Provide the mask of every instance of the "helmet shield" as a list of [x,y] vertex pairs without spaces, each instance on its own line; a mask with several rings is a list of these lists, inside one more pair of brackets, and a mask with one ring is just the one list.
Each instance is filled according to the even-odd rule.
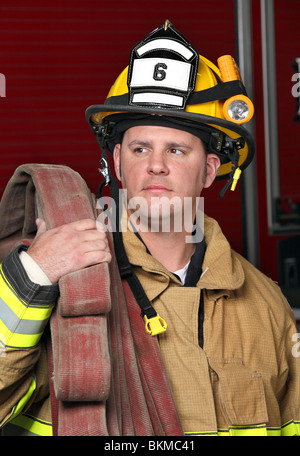
[[179,32],[170,25],[166,27],[161,27],[155,30],[142,41],[135,46],[131,52],[128,73],[129,105],[134,106],[144,106],[166,108],[184,110],[189,96],[195,87],[199,57],[197,52],[185,39]]

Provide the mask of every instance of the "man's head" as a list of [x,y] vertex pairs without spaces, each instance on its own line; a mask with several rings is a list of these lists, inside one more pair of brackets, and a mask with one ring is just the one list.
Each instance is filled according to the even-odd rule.
[[171,127],[190,133],[201,139],[206,146],[208,153],[217,155],[221,161],[217,178],[229,178],[229,183],[235,181],[240,172],[251,162],[254,152],[254,146],[251,135],[241,124],[249,121],[253,113],[252,103],[247,97],[236,65],[231,56],[224,56],[218,60],[219,68],[198,53],[192,46],[167,20],[165,25],[155,30],[133,48],[131,53],[129,66],[121,73],[112,86],[104,105],[94,105],[87,109],[86,116],[100,144],[104,159],[106,151],[112,154],[116,144],[121,143],[123,134],[134,125],[157,125]]

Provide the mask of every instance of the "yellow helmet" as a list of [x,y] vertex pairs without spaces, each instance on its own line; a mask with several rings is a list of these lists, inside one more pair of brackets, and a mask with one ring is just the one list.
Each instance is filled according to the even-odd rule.
[[253,104],[247,96],[238,68],[233,58],[228,55],[218,58],[218,67],[199,54],[187,40],[167,20],[164,25],[155,30],[131,50],[129,65],[121,73],[111,88],[104,104],[90,106],[86,111],[86,117],[92,129],[97,136],[100,146],[112,153],[115,144],[121,141],[122,135],[127,128],[136,125],[154,124],[186,130],[200,137],[206,145],[208,153],[215,153],[222,159],[217,179],[229,178],[228,184],[234,189],[242,170],[250,164],[254,155],[254,142],[250,133],[242,125],[252,118],[254,111]]

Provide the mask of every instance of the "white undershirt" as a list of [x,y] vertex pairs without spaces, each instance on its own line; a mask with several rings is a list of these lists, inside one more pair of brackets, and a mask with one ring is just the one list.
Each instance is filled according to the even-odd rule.
[[185,280],[187,272],[188,267],[190,263],[190,260],[183,268],[173,272],[173,274],[176,274],[180,279],[183,284],[185,283]]
[[20,255],[20,260],[30,280],[35,283],[43,286],[48,285],[52,285],[51,281],[49,280],[47,276],[44,272],[39,266],[25,251],[21,251]]

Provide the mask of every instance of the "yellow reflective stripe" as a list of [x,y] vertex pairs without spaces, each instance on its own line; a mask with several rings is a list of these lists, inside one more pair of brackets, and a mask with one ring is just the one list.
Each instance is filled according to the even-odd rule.
[[26,430],[28,434],[31,434],[43,436],[52,436],[52,423],[44,420],[38,419],[29,415],[21,414],[25,406],[31,397],[36,388],[36,381],[34,377],[26,393],[19,401],[15,406],[12,411],[10,416],[3,425],[4,427],[7,426],[9,427],[11,425],[20,427]]
[[282,426],[282,431],[281,435],[284,436],[300,436],[300,421],[292,420]]
[[36,382],[35,377],[33,377],[28,389],[24,396],[23,396],[13,408],[9,417],[5,422],[4,425],[5,425],[12,420],[13,420],[20,414],[31,397],[36,388]]
[[217,436],[218,434],[217,432],[213,431],[205,431],[199,432],[201,431],[196,431],[194,432],[184,432],[184,435],[187,436]]
[[0,269],[0,286],[1,292],[0,305],[1,309],[0,332],[0,341],[1,345],[10,348],[29,348],[35,346],[39,341],[45,325],[52,313],[52,307],[39,305],[28,305],[18,296],[4,276],[1,264]]
[[220,429],[216,432],[213,431],[209,432],[208,431],[204,432],[197,431],[193,432],[185,432],[184,434],[187,436],[245,436],[300,436],[300,421],[292,420],[280,427],[267,427],[264,424],[260,425],[238,426],[233,426],[227,429]]
[[52,423],[32,417],[28,415],[20,415],[10,422],[13,425],[18,426],[24,429],[29,433],[27,434],[32,434],[40,436],[51,436],[53,435],[52,428]]
[[275,427],[277,428],[267,428],[267,436],[282,436],[281,426],[280,428]]
[[220,429],[216,432],[213,431],[209,432],[185,432],[184,434],[187,436],[263,436],[267,435],[267,429],[265,425],[252,425],[250,426],[243,426],[231,427],[227,429]]
[[13,411],[13,415],[17,415],[20,414],[26,404],[29,400],[36,388],[36,382],[35,378],[33,378],[30,385],[28,390],[26,394],[22,397],[16,406],[15,406]]
[[43,333],[43,332],[36,334],[26,334],[26,335],[15,333],[10,332],[0,320],[0,331],[1,345],[8,349],[26,349],[31,348],[37,345]]
[[266,425],[254,425],[250,426],[232,427],[229,428],[229,435],[232,436],[267,436],[267,429]]

